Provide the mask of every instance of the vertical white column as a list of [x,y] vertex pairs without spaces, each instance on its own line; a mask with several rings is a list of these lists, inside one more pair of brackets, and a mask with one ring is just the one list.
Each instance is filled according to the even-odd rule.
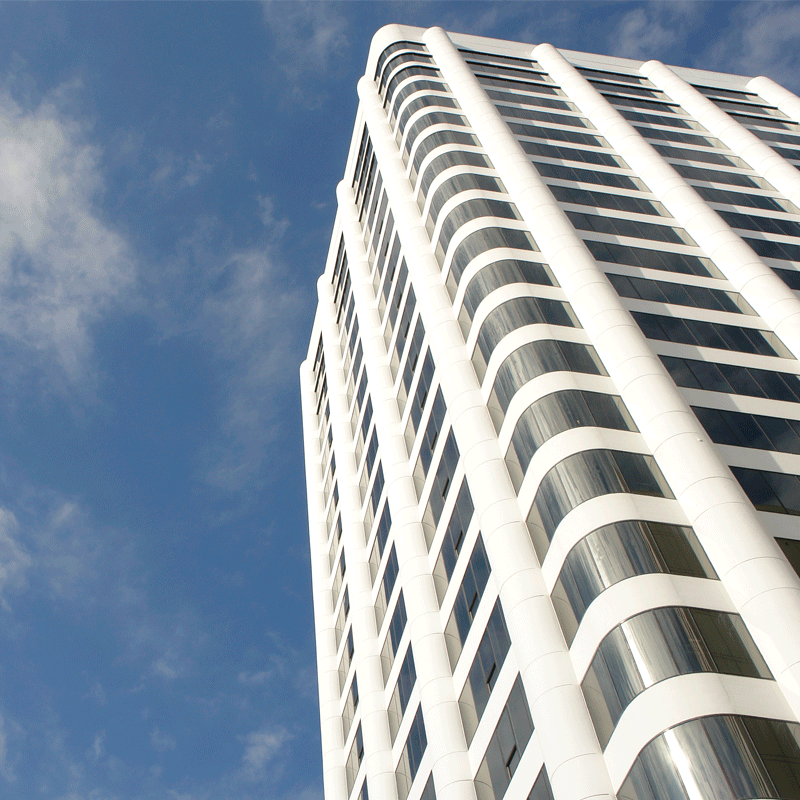
[[[714,566],[788,698],[795,714],[800,713],[800,583],[772,538],[762,529],[755,511],[725,463],[721,459],[650,346],[502,118],[444,32],[434,28],[423,37],[479,137],[592,342]],[[546,71],[551,64],[550,47],[533,51]]]
[[341,718],[339,710],[340,700],[337,654],[331,593],[329,588],[330,568],[327,543],[328,535],[322,486],[322,470],[320,465],[319,418],[315,412],[314,380],[311,366],[305,360],[300,368],[302,410],[312,576],[313,604],[315,624],[323,770],[323,786],[326,800],[346,800],[347,796],[344,763]]
[[640,72],[683,108],[709,131],[785,196],[797,205],[800,205],[800,173],[760,139],[661,62],[652,59],[640,67]]
[[[560,800],[613,797],[613,792],[606,766],[559,626],[504,461],[493,426],[426,231],[374,82],[365,77],[358,84],[362,106],[399,234],[459,448],[495,582],[498,587],[513,647],[531,709],[534,724],[540,731],[544,757],[556,797]],[[426,33],[426,40],[438,63],[438,53]],[[459,91],[450,84],[460,102]]]
[[438,800],[466,800],[476,797],[457,698],[455,694],[428,551],[419,513],[419,504],[411,471],[376,301],[352,190],[345,182],[339,184],[337,193],[360,332],[389,504],[391,511],[400,582],[404,595],[429,748],[432,754],[435,787]]
[[800,98],[793,93],[766,76],[760,76],[750,80],[747,85],[748,89],[756,93],[768,103],[775,106],[792,120],[800,123]]
[[[534,56],[599,131],[640,177],[676,220],[692,237],[733,285],[788,347],[796,358],[800,358],[800,300],[784,283],[698,194],[620,114],[552,45],[546,44],[534,48]],[[688,90],[696,95],[715,112],[727,116],[689,85],[685,84]],[[651,80],[662,75],[662,68],[673,75],[663,64],[661,68],[648,70]],[[755,139],[747,130],[730,120],[749,136]],[[800,191],[800,174],[791,168],[797,177]]]
[[371,579],[366,548],[366,537],[361,510],[362,506],[349,417],[349,404],[347,394],[332,287],[327,276],[323,275],[318,282],[319,312],[327,376],[334,450],[336,454],[344,546],[350,602],[350,614],[354,640],[353,660],[358,680],[365,769],[371,795],[389,800],[397,797],[391,743],[375,617],[371,599]]

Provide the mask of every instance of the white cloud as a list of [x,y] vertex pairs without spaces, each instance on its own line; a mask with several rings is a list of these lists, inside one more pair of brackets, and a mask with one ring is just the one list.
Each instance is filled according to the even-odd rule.
[[250,672],[244,671],[239,673],[237,679],[241,685],[254,687],[264,685],[271,678],[274,673],[273,671],[268,671]]
[[263,729],[249,733],[243,739],[245,743],[245,749],[242,758],[243,772],[252,780],[258,780],[263,776],[266,766],[275,759],[284,744],[290,740],[291,736],[284,728],[276,727],[272,729]]
[[[89,328],[133,285],[135,270],[126,240],[105,220],[99,206],[104,187],[100,168],[101,150],[89,141],[90,125],[66,112],[66,107],[77,86],[68,85],[47,95],[37,106],[24,106],[15,100],[7,86],[0,87],[0,350],[6,363],[22,349],[25,363],[56,367],[68,382],[77,383],[87,376],[87,360],[92,348]],[[4,363],[7,380],[10,366]],[[15,369],[22,370],[17,357]]]
[[706,52],[699,54],[696,59],[696,66],[754,76],[764,74],[796,91],[800,88],[798,76],[800,65],[800,5],[793,3],[773,3],[761,2],[740,4],[731,15],[729,25],[722,30]]
[[271,456],[267,447],[284,421],[274,416],[281,408],[276,399],[295,383],[302,347],[300,334],[308,301],[287,277],[276,243],[287,223],[275,217],[272,200],[259,198],[260,216],[267,228],[265,243],[261,246],[235,252],[227,259],[219,273],[215,291],[210,291],[203,301],[197,324],[212,347],[224,387],[220,400],[219,439],[211,443],[205,457],[205,478],[210,484],[227,491],[240,489],[256,478],[261,464]]
[[262,0],[264,22],[270,39],[271,67],[279,70],[285,94],[291,94],[293,102],[304,102],[312,106],[316,101],[316,91],[312,82],[305,80],[310,75],[318,76],[335,67],[338,60],[346,52],[349,45],[347,34],[348,22],[335,3],[300,0],[289,2],[282,0]]
[[101,707],[107,705],[107,693],[99,681],[95,681],[89,691],[80,698],[84,700],[90,699],[91,700]]
[[203,177],[213,171],[213,167],[200,152],[196,152],[190,157],[179,155],[168,150],[161,150],[157,156],[157,165],[149,177],[150,184],[161,192],[168,194],[172,193],[181,188],[194,187],[200,182]]
[[175,738],[169,734],[162,731],[156,726],[150,733],[150,740],[152,748],[157,752],[162,754],[168,751],[175,750],[177,745]]
[[681,49],[684,45],[700,10],[696,4],[674,0],[670,2],[655,2],[647,3],[624,13],[608,38],[607,51],[616,56],[645,60],[654,59],[669,59],[668,53]]
[[87,753],[88,758],[91,762],[96,763],[105,755],[106,751],[105,747],[106,731],[103,730],[96,734],[91,747]]
[[33,562],[31,556],[18,539],[18,533],[19,527],[16,519],[10,511],[0,508],[0,605],[8,611],[9,606],[6,594],[10,591],[19,591],[27,586],[27,574]]

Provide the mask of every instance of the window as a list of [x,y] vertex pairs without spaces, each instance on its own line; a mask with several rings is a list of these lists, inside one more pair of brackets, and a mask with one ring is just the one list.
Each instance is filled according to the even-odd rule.
[[509,333],[523,326],[544,323],[556,326],[571,327],[580,327],[569,305],[563,301],[547,298],[538,298],[526,296],[511,299],[494,308],[487,316],[481,326],[477,339],[476,351],[480,352],[484,365],[488,362],[495,347]]
[[610,450],[589,450],[568,457],[557,464],[544,476],[535,497],[528,524],[534,546],[542,563],[553,535],[561,520],[574,508],[592,498],[615,493],[626,493],[647,495],[655,497],[673,497],[653,458],[642,454]]
[[496,800],[502,800],[524,752],[533,730],[533,726],[527,701],[521,680],[518,675],[476,776],[475,783],[480,783],[490,790]]
[[388,713],[392,744],[395,739],[416,681],[416,672],[412,649],[410,643],[399,671],[396,684],[388,706]]
[[527,343],[510,354],[499,367],[490,398],[490,405],[495,408],[499,407],[501,414],[495,418],[495,427],[499,431],[503,416],[507,410],[512,398],[521,387],[538,376],[551,372],[568,371],[588,374],[607,375],[593,347],[579,343],[546,339]]
[[454,605],[445,629],[446,643],[451,664],[451,668],[455,668],[468,635],[487,583],[490,571],[488,560],[482,540],[479,536],[473,549],[464,577],[456,595]]
[[732,466],[731,470],[741,485],[745,493],[757,510],[792,515],[800,515],[800,476]]
[[660,355],[660,359],[678,386],[710,391],[765,398],[787,402],[800,402],[800,380],[797,375],[734,365]]
[[510,646],[510,640],[499,599],[493,610],[469,672],[466,683],[459,699],[459,706],[468,746],[471,742],[482,716]]
[[600,527],[583,538],[571,549],[564,562],[551,596],[567,644],[571,645],[588,606],[607,588],[634,575],[663,573],[710,579],[717,577],[692,528],[658,522],[629,520]]
[[600,393],[576,390],[566,390],[543,396],[524,411],[516,424],[505,459],[513,483],[518,492],[534,453],[545,441],[567,430],[580,427],[593,426],[619,430],[637,431],[636,427],[620,397]]
[[693,406],[693,410],[713,441],[719,444],[761,449],[772,451],[800,454],[800,421],[796,420],[709,408]]
[[[430,535],[430,525],[433,531],[437,528],[449,491],[460,456],[453,431],[451,430],[445,443],[437,470],[431,485],[428,503],[423,519],[426,524],[426,536]],[[430,539],[427,543],[430,548]]]
[[642,268],[708,277],[717,277],[716,270],[708,259],[686,254],[661,251],[591,240],[583,240],[593,257],[597,260],[603,262],[623,264]]
[[684,344],[760,355],[779,357],[792,357],[773,335],[773,342],[781,349],[780,353],[766,339],[763,332],[759,330],[703,321],[651,314],[634,311],[631,314],[647,338]]
[[440,551],[434,570],[434,578],[439,604],[441,605],[460,554],[464,545],[465,537],[474,513],[474,507],[469,489],[465,479],[463,479],[451,516],[444,534]]
[[572,211],[565,211],[567,216],[575,228],[582,231],[590,231],[609,235],[645,239],[651,241],[694,245],[695,243],[685,231],[680,231],[669,226],[634,220],[601,216]]
[[619,295],[624,297],[664,303],[740,314],[743,313],[756,314],[748,304],[736,293],[700,286],[653,280],[631,276],[626,276],[607,273],[607,276]]
[[606,746],[624,710],[637,695],[656,683],[678,675],[703,672],[713,672],[755,678],[772,679],[771,674],[739,615],[698,608],[669,607],[646,611],[627,620],[607,634],[601,643],[581,685],[601,746]]
[[421,705],[417,710],[404,746],[396,772],[396,780],[399,800],[405,800],[410,790],[427,746],[427,739]]
[[617,794],[619,800],[690,800],[696,796],[695,779],[702,777],[704,785],[719,787],[721,792],[714,797],[723,800],[743,800],[747,798],[779,798],[786,800],[800,800],[800,724],[760,718],[728,715],[703,717],[680,724],[657,736],[642,750]]

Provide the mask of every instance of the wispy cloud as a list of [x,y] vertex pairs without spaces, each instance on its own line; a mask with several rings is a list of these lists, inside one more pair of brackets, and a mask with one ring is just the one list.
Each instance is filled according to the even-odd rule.
[[73,82],[46,95],[39,103],[22,103],[13,97],[10,79],[0,89],[0,250],[0,355],[5,381],[33,365],[45,368],[51,380],[64,379],[70,384],[80,383],[89,373],[88,358],[92,349],[90,327],[134,285],[135,263],[125,238],[104,218],[100,203],[104,189],[100,165],[102,152],[90,139],[91,125],[68,110],[80,87]]
[[289,223],[277,216],[272,198],[258,197],[259,214],[265,227],[261,245],[232,252],[222,265],[198,312],[197,325],[211,346],[222,387],[220,399],[219,434],[206,451],[206,479],[212,485],[228,490],[249,486],[270,454],[268,447],[285,421],[279,415],[282,407],[276,402],[294,383],[301,350],[300,336],[308,308],[308,301],[288,271],[281,253],[280,241]]
[[242,765],[245,775],[251,780],[255,781],[263,778],[267,766],[275,760],[284,745],[292,738],[290,733],[282,727],[274,727],[272,728],[264,728],[250,733],[243,737],[245,747],[242,759]]
[[[318,102],[319,76],[336,67],[349,45],[347,32],[349,25],[345,15],[336,3],[301,0],[290,2],[283,0],[262,0],[263,16],[270,42],[271,68],[278,70],[284,86],[284,94],[290,97],[292,102],[313,106]],[[306,80],[310,75],[317,75],[317,80],[313,82]]]
[[608,36],[607,51],[617,56],[643,60],[656,59],[670,59],[669,53],[676,54],[682,51],[698,17],[702,15],[702,8],[698,4],[683,2],[679,0],[664,1],[645,3],[624,13]]
[[162,731],[157,726],[150,732],[150,740],[152,748],[158,753],[162,754],[168,751],[172,751],[176,749],[177,745],[175,738],[171,735]]
[[800,6],[796,3],[772,2],[743,3],[736,7],[730,17],[730,24],[722,30],[712,45],[697,57],[697,66],[748,75],[766,75],[795,91],[800,90]]

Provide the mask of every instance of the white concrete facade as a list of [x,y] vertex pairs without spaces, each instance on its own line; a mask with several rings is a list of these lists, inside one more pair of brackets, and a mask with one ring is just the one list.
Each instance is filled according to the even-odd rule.
[[360,103],[327,264],[319,283],[319,307],[301,376],[326,799],[627,800],[735,800],[800,797],[800,193],[800,99],[767,78],[733,76],[403,26],[387,26],[376,33],[359,90]]

